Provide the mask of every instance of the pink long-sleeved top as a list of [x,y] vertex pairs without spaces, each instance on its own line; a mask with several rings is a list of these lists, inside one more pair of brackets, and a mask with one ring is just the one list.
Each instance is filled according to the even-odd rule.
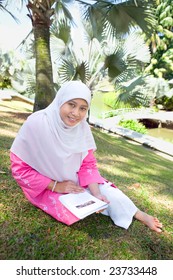
[[[41,174],[24,162],[13,153],[10,153],[11,165],[12,174],[15,179],[22,189],[27,199],[35,206],[41,209],[53,217],[57,220],[68,225],[70,225],[80,220],[75,216],[66,208],[62,205],[58,198],[61,194],[47,189],[47,187],[51,181],[51,179]],[[78,172],[79,185],[86,188],[90,183],[104,183],[105,180],[100,174],[97,167],[97,163],[92,150],[89,150],[87,155],[83,161],[79,171]]]

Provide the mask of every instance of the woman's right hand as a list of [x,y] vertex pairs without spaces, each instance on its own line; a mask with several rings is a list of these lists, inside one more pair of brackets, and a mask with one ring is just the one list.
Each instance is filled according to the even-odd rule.
[[[81,187],[77,185],[72,181],[71,180],[67,180],[62,182],[57,182],[55,188],[54,187],[54,192],[63,193],[75,193],[73,194],[77,193],[84,192],[84,188]],[[49,189],[51,190],[53,188],[54,182],[53,180],[49,185],[48,188]]]

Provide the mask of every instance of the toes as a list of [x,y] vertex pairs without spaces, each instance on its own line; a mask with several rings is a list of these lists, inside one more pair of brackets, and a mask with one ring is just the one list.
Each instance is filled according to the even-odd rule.
[[161,233],[162,231],[162,229],[158,228],[157,227],[156,232]]
[[158,222],[156,222],[156,225],[160,227],[162,227],[162,223]]
[[160,221],[156,218],[154,218],[155,225],[160,228],[162,228],[162,223],[160,223]]
[[158,222],[155,222],[155,225],[160,228],[162,228],[163,224],[162,226],[162,222],[161,224],[158,220]]

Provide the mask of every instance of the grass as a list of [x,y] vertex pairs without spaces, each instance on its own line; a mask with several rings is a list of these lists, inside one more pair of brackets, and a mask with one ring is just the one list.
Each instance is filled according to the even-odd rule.
[[0,103],[0,213],[0,221],[1,225],[0,238],[0,258],[6,260],[32,260],[36,259],[41,260],[127,260],[173,260],[173,227],[172,223],[173,217],[173,200],[172,161],[158,155],[151,150],[147,149],[140,145],[136,145],[123,138],[114,136],[96,129],[92,128],[94,134],[98,149],[96,153],[101,174],[108,179],[112,181],[132,199],[140,209],[157,216],[164,223],[164,232],[160,234],[150,231],[147,227],[135,220],[127,231],[114,225],[109,218],[100,214],[93,214],[70,227],[58,222],[47,214],[31,205],[25,198],[20,188],[12,178],[10,169],[9,152],[12,142],[18,130],[26,118],[31,112],[31,105],[17,101],[5,101]]

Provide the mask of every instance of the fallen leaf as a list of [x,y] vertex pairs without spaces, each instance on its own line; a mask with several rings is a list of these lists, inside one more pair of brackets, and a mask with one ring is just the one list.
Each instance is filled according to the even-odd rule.
[[5,171],[1,171],[0,169],[0,174],[6,174],[6,172]]
[[141,187],[140,183],[135,183],[130,186],[128,186],[128,189],[136,189]]

